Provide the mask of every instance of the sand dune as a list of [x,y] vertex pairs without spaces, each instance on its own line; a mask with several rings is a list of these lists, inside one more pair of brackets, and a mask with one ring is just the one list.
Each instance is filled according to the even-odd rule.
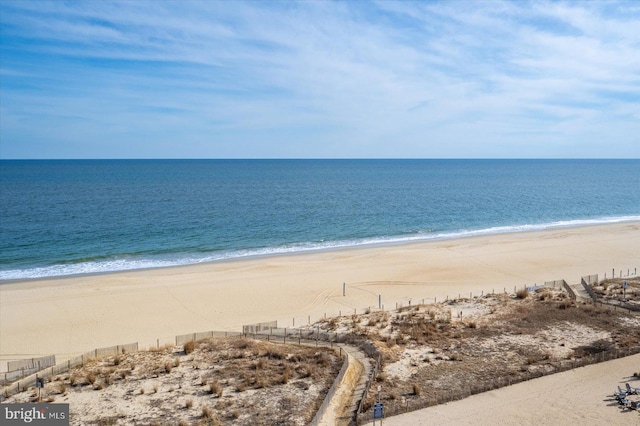
[[592,365],[540,378],[492,391],[472,396],[462,400],[389,418],[384,420],[384,426],[412,426],[437,424],[442,426],[465,425],[483,426],[512,425],[572,425],[579,424],[584,426],[617,425],[640,425],[640,412],[628,410],[621,410],[611,395],[618,386],[624,387],[624,382],[630,382],[635,387],[639,387],[640,383],[631,374],[640,370],[640,354],[599,364]]

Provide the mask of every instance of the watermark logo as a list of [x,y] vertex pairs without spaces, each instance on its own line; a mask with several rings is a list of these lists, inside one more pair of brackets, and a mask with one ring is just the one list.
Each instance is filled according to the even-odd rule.
[[9,426],[18,425],[58,426],[69,426],[69,404],[1,404],[0,415],[1,424]]

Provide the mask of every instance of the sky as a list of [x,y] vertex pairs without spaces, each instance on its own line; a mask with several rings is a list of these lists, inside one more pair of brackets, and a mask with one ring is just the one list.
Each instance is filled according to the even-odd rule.
[[640,2],[593,1],[589,2],[394,1],[189,1],[1,1],[0,6],[0,159],[119,158],[640,158]]

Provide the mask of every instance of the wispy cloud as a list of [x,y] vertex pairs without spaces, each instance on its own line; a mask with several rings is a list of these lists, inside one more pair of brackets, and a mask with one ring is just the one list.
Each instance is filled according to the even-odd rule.
[[478,157],[640,157],[640,9],[635,2],[378,2],[33,2],[5,2],[0,5],[1,34],[0,67],[1,157]]

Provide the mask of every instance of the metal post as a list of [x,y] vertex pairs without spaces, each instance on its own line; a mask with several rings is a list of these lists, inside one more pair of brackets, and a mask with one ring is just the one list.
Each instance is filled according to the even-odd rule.
[[346,283],[343,282],[343,298],[346,294]]

